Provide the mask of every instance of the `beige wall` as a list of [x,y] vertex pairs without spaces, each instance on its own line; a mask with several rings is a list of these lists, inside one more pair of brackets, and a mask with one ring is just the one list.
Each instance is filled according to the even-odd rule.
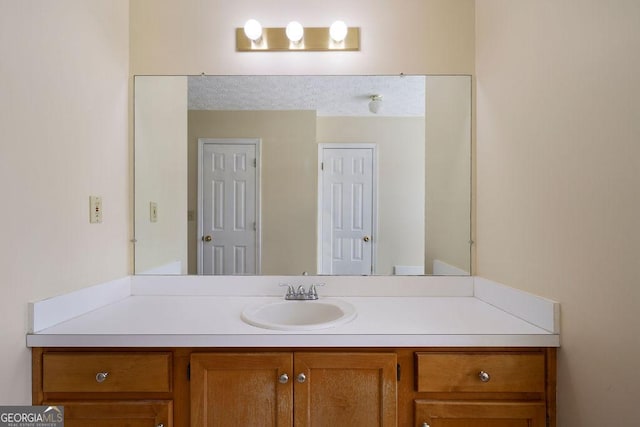
[[[177,1],[131,0],[131,69],[133,74],[268,74],[398,74],[402,72],[418,74],[472,74],[474,67],[474,0],[403,0],[401,4],[366,0],[324,0],[279,0],[276,8],[272,2],[249,0],[185,0]],[[326,26],[339,17],[350,25],[361,27],[361,51],[356,53],[334,52],[320,52],[299,54],[281,53],[235,53],[235,27],[241,27],[251,16],[261,20],[264,26],[284,27],[289,20],[296,19],[308,26]]]
[[[0,191],[2,197],[0,255],[1,282],[0,317],[1,331],[0,404],[27,404],[31,402],[30,353],[25,346],[25,334],[27,330],[27,303],[127,275],[130,267],[129,216],[128,87],[129,37],[128,2],[124,0],[80,0],[32,1],[0,1],[0,74],[2,78],[0,104]],[[103,196],[103,224],[89,224],[89,195]]]
[[[198,138],[261,138],[261,174],[262,274],[301,274],[305,271],[315,273],[316,265],[317,158],[316,131],[316,111],[204,111],[190,110],[189,115],[189,210],[197,211],[197,172]],[[189,272],[196,273],[196,220],[190,223]]]
[[393,274],[393,265],[424,266],[424,226],[425,174],[424,167],[425,145],[425,118],[369,117],[318,117],[317,126],[317,143],[375,143],[377,148],[378,182],[378,232],[374,239],[377,246],[375,274]]
[[432,274],[434,260],[438,260],[469,274],[471,265],[470,237],[471,195],[471,76],[428,76],[426,80],[426,195],[426,261],[425,265],[427,274]]
[[562,310],[562,347],[559,352],[558,425],[563,427],[628,426],[637,424],[640,395],[640,375],[637,368],[640,357],[640,284],[638,271],[640,226],[640,117],[638,113],[640,62],[640,2],[635,0],[599,1],[482,0],[477,3],[477,225],[477,274],[558,300]]
[[[172,263],[180,263],[181,273],[187,274],[187,195],[185,191],[187,184],[187,76],[144,76],[135,78],[135,240],[135,274],[153,271]],[[151,221],[150,202],[156,203],[158,217],[156,222]]]

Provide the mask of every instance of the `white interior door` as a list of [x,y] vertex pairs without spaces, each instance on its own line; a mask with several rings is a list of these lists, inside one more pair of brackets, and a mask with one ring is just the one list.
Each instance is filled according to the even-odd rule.
[[200,153],[199,230],[200,235],[198,273],[208,275],[238,275],[258,273],[258,183],[257,176],[258,154],[257,141],[250,143],[227,143],[205,139],[200,142]]
[[320,274],[349,275],[368,275],[374,272],[374,246],[375,238],[373,234],[375,219],[374,187],[375,183],[375,147],[363,144],[353,144],[348,148],[330,148],[322,146],[320,213]]

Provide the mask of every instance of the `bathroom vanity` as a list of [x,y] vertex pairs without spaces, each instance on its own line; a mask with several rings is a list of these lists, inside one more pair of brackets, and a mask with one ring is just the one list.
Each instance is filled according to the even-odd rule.
[[243,287],[234,286],[235,278],[211,285],[211,278],[150,277],[136,276],[32,304],[32,331],[26,339],[33,352],[33,404],[64,405],[66,421],[73,426],[119,425],[152,426],[256,425],[293,426],[474,426],[555,426],[556,351],[559,344],[557,303],[475,277],[441,278],[395,278],[393,290],[384,286],[383,278],[352,278],[346,287],[343,278],[328,278],[319,295],[343,300],[354,306],[358,315],[347,323],[326,329],[286,331],[254,327],[240,320],[244,307],[281,300],[281,289],[263,278]]

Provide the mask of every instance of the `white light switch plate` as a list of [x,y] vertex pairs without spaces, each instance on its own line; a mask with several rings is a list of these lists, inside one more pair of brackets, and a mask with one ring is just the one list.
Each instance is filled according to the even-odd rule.
[[102,223],[102,198],[99,196],[90,196],[90,223]]
[[153,223],[158,221],[158,207],[156,202],[150,202],[150,222],[152,222]]

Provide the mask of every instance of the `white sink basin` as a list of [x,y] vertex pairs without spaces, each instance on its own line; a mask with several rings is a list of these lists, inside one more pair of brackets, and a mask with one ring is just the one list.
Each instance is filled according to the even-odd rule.
[[284,330],[313,330],[329,328],[344,324],[354,319],[358,315],[354,306],[344,301],[333,299],[322,299],[311,301],[282,301],[252,305],[245,308],[242,313],[242,320],[251,325],[267,329]]

